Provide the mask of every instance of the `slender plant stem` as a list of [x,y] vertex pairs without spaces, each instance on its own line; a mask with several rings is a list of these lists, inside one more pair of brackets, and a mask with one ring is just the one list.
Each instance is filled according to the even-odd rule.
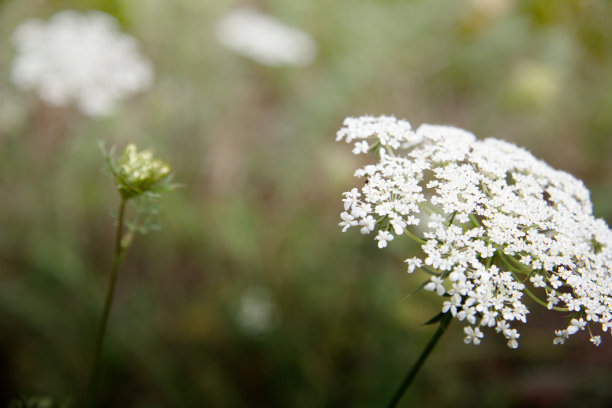
[[428,356],[435,346],[442,335],[446,330],[452,318],[451,314],[449,312],[441,318],[438,328],[421,354],[397,390],[387,408],[392,408],[396,407],[405,392],[411,384]]
[[422,245],[426,244],[426,240],[419,238],[413,234],[406,228],[403,229],[403,230],[406,235],[408,236],[416,242]]
[[[518,282],[523,282],[516,274],[518,273],[529,274],[533,272],[532,270],[528,272],[522,272],[513,267],[506,258],[501,250],[496,251],[504,264],[510,271],[514,279]],[[548,308],[547,303],[532,293],[526,286],[523,290],[528,296],[539,304],[543,306]],[[569,308],[564,308],[555,306],[551,306],[550,309],[557,311],[568,312],[570,311]],[[511,256],[509,259],[513,259]]]
[[126,248],[122,243],[122,239],[125,208],[127,200],[122,197],[119,207],[116,232],[115,237],[114,258],[110,272],[108,289],[107,289],[103,311],[99,326],[94,353],[94,361],[88,389],[88,401],[90,405],[93,403],[94,391],[98,375],[102,348],[111,307],[113,298],[116,281],[120,264],[121,264]]

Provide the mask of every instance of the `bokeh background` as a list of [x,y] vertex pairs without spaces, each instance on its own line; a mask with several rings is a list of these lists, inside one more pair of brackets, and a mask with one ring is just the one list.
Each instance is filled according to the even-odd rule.
[[[104,174],[98,139],[120,148],[131,142],[153,149],[173,166],[175,178],[184,187],[165,196],[161,218],[163,230],[137,237],[122,267],[106,340],[98,406],[108,407],[381,407],[387,402],[435,329],[422,324],[439,311],[440,299],[428,292],[411,293],[426,277],[406,275],[403,259],[418,253],[411,241],[397,239],[380,251],[371,237],[338,229],[341,194],[357,183],[351,173],[362,164],[345,145],[335,143],[335,134],[346,116],[392,114],[413,122],[451,124],[471,130],[480,138],[496,137],[522,145],[553,166],[583,179],[591,192],[596,215],[612,222],[612,2],[601,0],[336,0],[332,1],[266,0],[246,2],[223,0],[97,0],[83,1],[1,0],[0,6],[0,406],[23,394],[38,407],[78,400],[87,385],[95,334],[111,260],[114,223],[112,212],[119,202],[111,180]],[[578,334],[563,346],[552,346],[553,333],[565,318],[532,305],[517,351],[508,349],[500,336],[488,332],[481,346],[464,345],[461,324],[453,323],[402,402],[402,406],[457,407],[604,407],[612,405],[612,348],[608,337],[597,350]],[[11,33],[23,19],[47,17],[63,9],[103,10],[119,20],[122,30],[136,37],[155,68],[153,87],[126,102],[109,118],[89,118],[70,107],[50,107],[10,83],[9,67],[16,50],[10,44]],[[312,35],[320,47],[315,61],[307,67],[267,67],[233,53],[214,40],[214,23],[227,12],[246,3]]]

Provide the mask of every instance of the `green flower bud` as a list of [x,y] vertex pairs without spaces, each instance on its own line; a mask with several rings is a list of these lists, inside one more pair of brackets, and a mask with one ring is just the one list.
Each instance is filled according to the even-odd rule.
[[155,159],[151,150],[145,150],[138,152],[135,145],[131,144],[125,148],[119,159],[113,172],[116,179],[117,187],[121,195],[125,199],[129,199],[154,190],[157,184],[166,178],[170,173],[170,166],[165,162],[159,159]]

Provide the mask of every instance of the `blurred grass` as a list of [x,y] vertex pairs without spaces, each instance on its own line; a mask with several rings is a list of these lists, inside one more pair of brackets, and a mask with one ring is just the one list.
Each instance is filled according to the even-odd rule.
[[[266,68],[229,52],[216,43],[211,31],[217,18],[236,4],[229,1],[202,2],[195,0],[72,1],[6,0],[0,3],[0,37],[6,45],[13,29],[25,18],[49,16],[61,8],[101,9],[118,17],[123,29],[137,37],[156,68],[155,82],[151,90],[130,100],[111,118],[94,120],[81,117],[72,108],[50,108],[10,85],[8,70],[14,49],[0,46],[0,178],[0,381],[0,405],[19,394],[51,397],[61,401],[84,392],[112,247],[113,211],[119,200],[103,171],[96,140],[150,147],[171,163],[184,188],[167,196],[163,203],[163,231],[138,237],[120,273],[118,292],[110,322],[99,406],[160,407],[220,406],[225,407],[367,407],[384,406],[434,329],[419,325],[437,312],[440,302],[426,292],[407,296],[421,281],[405,275],[402,260],[417,251],[409,242],[398,240],[381,252],[369,237],[339,231],[340,194],[353,186],[352,172],[359,164],[346,147],[334,144],[334,135],[345,116],[387,113],[407,118],[416,126],[422,122],[452,124],[469,129],[482,138],[491,136],[513,141],[555,166],[583,179],[592,192],[596,214],[612,222],[612,114],[612,50],[611,2],[602,1],[458,1],[452,0],[303,2],[299,0],[253,1],[259,8],[314,35],[321,49],[314,65],[304,68]],[[491,333],[480,347],[463,345],[460,324],[454,324],[404,400],[404,406],[566,407],[605,406],[612,396],[608,388],[612,350],[606,341],[598,351],[578,342],[553,349],[552,332],[561,323],[534,308],[518,351],[511,351]],[[255,286],[269,291],[276,322],[266,332],[253,333],[240,326],[236,315],[242,296]]]

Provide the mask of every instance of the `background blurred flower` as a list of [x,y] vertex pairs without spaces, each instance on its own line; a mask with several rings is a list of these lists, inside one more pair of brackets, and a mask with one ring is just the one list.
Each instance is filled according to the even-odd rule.
[[498,16],[508,11],[508,10],[512,5],[512,0],[470,0],[469,5],[473,10],[482,14],[483,15],[493,17]]
[[266,288],[258,286],[246,289],[242,294],[240,298],[239,305],[236,315],[236,320],[239,326],[246,332],[253,334],[263,333],[271,329],[273,322],[274,305],[269,292]]
[[545,107],[558,98],[562,90],[562,78],[559,72],[552,67],[545,64],[533,61],[522,61],[515,66],[513,71],[508,79],[507,92],[508,99],[512,102],[520,106],[525,106],[530,108],[537,107]]
[[317,45],[309,34],[288,26],[273,17],[248,8],[239,8],[224,16],[217,24],[215,31],[217,40],[226,47],[240,54],[265,65],[277,66],[286,65],[304,66],[310,64],[315,58],[317,51]]
[[152,79],[152,69],[148,60],[140,55],[135,39],[119,31],[116,20],[105,13],[94,11],[83,14],[69,10],[57,12],[47,23],[34,18],[19,25],[13,33],[12,40],[18,52],[12,63],[11,80],[19,88],[28,90],[33,88],[44,102],[57,106],[66,105],[74,101],[79,110],[88,116],[101,116],[110,114],[118,100],[123,99],[150,86]]

